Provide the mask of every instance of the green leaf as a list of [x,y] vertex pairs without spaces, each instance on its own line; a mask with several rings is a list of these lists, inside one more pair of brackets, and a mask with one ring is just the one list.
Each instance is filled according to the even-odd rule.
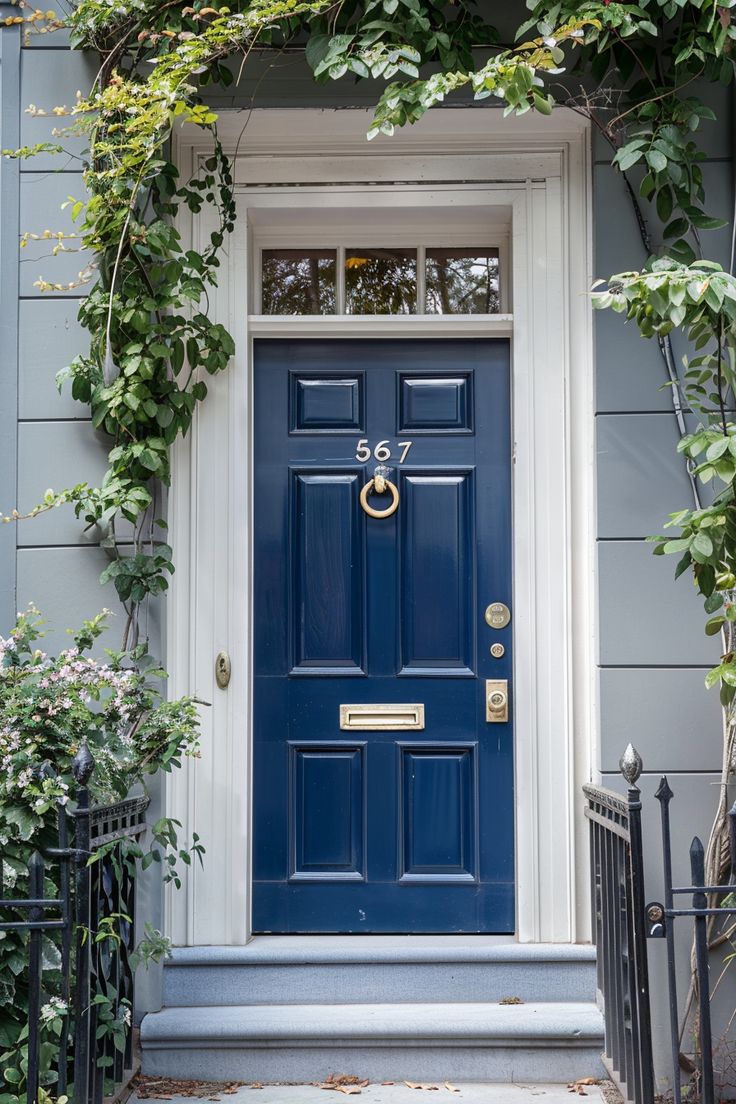
[[704,605],[705,611],[710,614],[714,613],[723,606],[723,596],[716,592],[705,600]]
[[705,563],[713,555],[713,544],[710,538],[706,532],[698,531],[692,541],[690,547],[691,554],[698,562]]
[[720,218],[707,216],[704,214],[692,214],[690,217],[693,225],[700,229],[720,229],[727,225],[727,220]]
[[725,436],[723,436],[712,443],[708,448],[706,452],[706,459],[711,462],[720,458],[728,449],[733,439]]
[[721,629],[726,620],[725,616],[718,616],[707,620],[705,627],[705,633],[709,636],[713,636],[720,632]]
[[614,162],[622,172],[625,172],[636,164],[643,157],[643,150],[627,145],[618,151],[614,159]]
[[689,225],[688,221],[684,218],[678,218],[669,223],[663,230],[663,235],[665,239],[675,238],[680,237],[687,232]]
[[705,684],[706,688],[711,689],[721,678],[723,669],[721,664],[708,672],[705,677]]
[[663,223],[667,223],[671,216],[673,208],[673,194],[670,186],[665,186],[658,191],[656,201],[657,214]]
[[690,549],[690,538],[678,538],[667,542],[663,545],[664,553],[667,554],[677,553]]
[[656,172],[660,172],[667,168],[667,159],[661,151],[655,149],[651,149],[646,154],[646,160],[650,167]]

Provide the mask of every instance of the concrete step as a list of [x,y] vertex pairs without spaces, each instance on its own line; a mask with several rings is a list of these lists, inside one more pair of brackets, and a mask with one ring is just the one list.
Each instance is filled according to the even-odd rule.
[[164,1008],[143,1018],[141,1033],[143,1073],[155,1076],[220,1080],[307,1082],[323,1080],[329,1072],[346,1072],[375,1080],[531,1082],[565,1082],[587,1076],[603,1076],[600,1055],[603,1043],[603,1020],[593,1002],[563,1002],[510,1005],[471,1002],[439,1004],[435,1003],[293,1004]]
[[583,945],[497,943],[482,937],[400,937],[259,936],[245,947],[213,947],[175,948],[164,969],[163,1005],[169,1007],[218,1005],[427,1002],[496,1002],[512,995],[528,1001],[594,1001],[596,988],[594,947]]

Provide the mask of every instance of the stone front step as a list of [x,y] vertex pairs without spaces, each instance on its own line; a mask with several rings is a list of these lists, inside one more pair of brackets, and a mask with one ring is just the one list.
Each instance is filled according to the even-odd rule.
[[513,995],[526,1002],[583,1002],[595,1000],[595,949],[586,945],[500,943],[483,937],[411,937],[259,936],[245,947],[214,947],[176,948],[164,969],[164,1007],[265,1004],[497,1002]]
[[284,1004],[170,1007],[144,1017],[141,1032],[143,1073],[163,1077],[222,1080],[311,1082],[324,1079],[329,1072],[346,1072],[375,1080],[531,1082],[567,1082],[585,1076],[603,1077],[600,1055],[603,1043],[603,1020],[594,1002],[557,1002],[510,1005],[477,1002],[417,1003]]

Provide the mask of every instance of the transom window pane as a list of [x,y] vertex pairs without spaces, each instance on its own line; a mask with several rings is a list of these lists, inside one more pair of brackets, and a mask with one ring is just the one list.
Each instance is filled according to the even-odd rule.
[[417,310],[417,251],[413,249],[391,249],[372,248],[368,249],[347,249],[345,256],[345,309],[347,314],[414,314]]
[[274,249],[262,251],[262,314],[297,315],[332,314],[336,312],[336,249]]
[[425,310],[427,314],[454,314],[497,313],[500,309],[498,250],[493,249],[426,248],[426,295]]

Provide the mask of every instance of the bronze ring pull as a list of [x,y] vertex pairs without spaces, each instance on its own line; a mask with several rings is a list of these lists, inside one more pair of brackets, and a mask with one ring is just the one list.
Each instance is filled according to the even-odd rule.
[[[390,516],[397,510],[399,503],[399,491],[391,481],[382,476],[378,475],[370,479],[362,488],[360,494],[360,503],[364,511],[370,516],[376,518],[385,518]],[[375,487],[376,493],[384,493],[387,488],[392,496],[392,503],[385,510],[376,510],[368,504],[368,496]]]

